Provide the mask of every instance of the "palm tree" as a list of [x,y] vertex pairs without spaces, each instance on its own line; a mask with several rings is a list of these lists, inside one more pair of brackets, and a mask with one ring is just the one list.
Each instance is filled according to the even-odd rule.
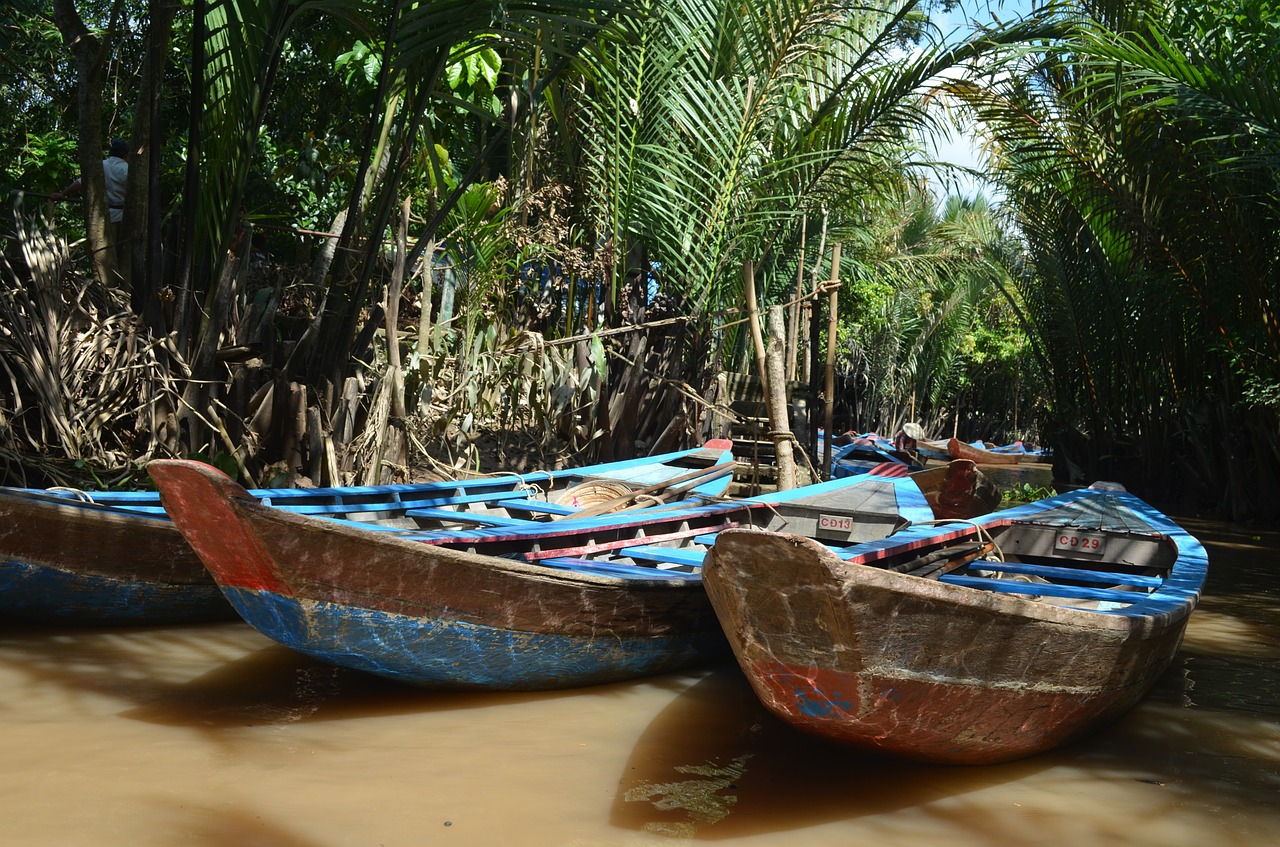
[[[933,37],[904,49],[907,34],[916,34],[926,5],[910,0],[852,5],[827,0],[742,2],[684,0],[648,6],[648,14],[625,21],[625,39],[598,43],[576,92],[582,108],[569,116],[580,140],[582,180],[588,184],[597,231],[614,256],[613,298],[623,283],[652,273],[662,291],[678,301],[702,339],[714,338],[728,350],[745,351],[741,334],[714,331],[743,301],[741,264],[749,259],[763,267],[764,305],[792,296],[802,216],[828,210],[833,233],[861,216],[848,197],[873,198],[893,184],[902,168],[902,150],[921,128],[935,120],[925,101],[942,75],[1003,44],[1017,43],[1042,33],[1038,19],[979,33],[955,45]],[[807,266],[824,261],[810,241]]]
[[1108,5],[1100,21],[1085,3],[1072,38],[1018,58],[1023,72],[993,78],[969,96],[999,147],[998,167],[1030,247],[1032,272],[1021,281],[1025,301],[1053,365],[1060,442],[1081,477],[1115,476],[1156,491],[1192,488],[1237,517],[1276,513],[1280,447],[1276,426],[1280,352],[1277,275],[1276,130],[1280,125],[1279,77],[1271,21],[1253,4]]
[[851,382],[854,421],[891,433],[908,420],[920,421],[929,432],[949,432],[962,421],[968,438],[1022,437],[1033,428],[1027,416],[1017,415],[1037,393],[1043,373],[1036,360],[1034,342],[1019,323],[1020,303],[1009,285],[1023,251],[1022,242],[1010,233],[1000,215],[981,195],[972,199],[950,196],[940,209],[927,188],[917,181],[908,183],[899,203],[881,205],[858,243],[865,246],[852,252],[851,287],[855,305],[841,335],[841,355]]

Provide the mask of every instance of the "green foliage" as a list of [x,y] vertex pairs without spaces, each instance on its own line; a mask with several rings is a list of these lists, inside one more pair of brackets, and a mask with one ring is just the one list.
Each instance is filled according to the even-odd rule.
[[26,136],[16,155],[6,159],[4,175],[7,184],[25,187],[29,190],[41,191],[63,187],[76,175],[72,166],[77,152],[75,139],[60,131],[54,130],[43,134],[31,133]]
[[664,286],[698,315],[737,304],[741,298],[741,264],[791,240],[801,212],[823,206],[844,211],[849,197],[876,195],[885,175],[898,174],[905,138],[931,120],[920,99],[939,73],[1010,36],[998,34],[949,48],[930,42],[904,55],[896,39],[920,35],[910,27],[916,3],[879,2],[852,12],[841,3],[768,1],[745,9],[734,3],[687,0],[652,5],[643,16],[624,22],[620,40],[601,40],[591,60],[579,122],[599,232],[616,248],[619,280],[637,245],[662,265]]
[[1280,214],[1278,173],[1280,129],[1280,40],[1267,3],[1243,2],[1106,7],[1104,19],[1078,18],[1071,39],[1017,55],[986,84],[966,95],[987,125],[1000,156],[995,161],[1029,248],[1027,269],[1012,276],[1053,376],[1058,431],[1083,479],[1116,478],[1161,491],[1208,493],[1237,514],[1280,509],[1271,481],[1280,467],[1280,446],[1267,387],[1280,383]]
[[234,479],[238,477],[240,472],[240,467],[234,456],[222,451],[216,453],[211,457],[200,450],[189,455],[189,459],[211,465]]
[[1051,497],[1056,496],[1058,492],[1052,487],[1035,486],[1025,482],[1020,485],[1002,491],[1002,499],[1000,508],[1007,508],[1014,505],[1036,502]]
[[366,45],[363,41],[357,40],[351,49],[337,57],[334,63],[335,69],[344,74],[344,78],[348,86],[357,85],[369,91],[375,90],[382,66],[383,45],[374,46]]
[[919,185],[910,185],[891,203],[888,198],[868,208],[868,222],[850,239],[846,262],[850,272],[841,300],[840,360],[854,384],[851,413],[855,427],[894,432],[907,420],[916,420],[935,433],[949,428],[958,413],[968,436],[1002,440],[1022,439],[1036,430],[1032,410],[1043,395],[1041,377],[1027,335],[1001,291],[1021,246],[982,198],[965,202],[953,197],[940,211],[931,195]]

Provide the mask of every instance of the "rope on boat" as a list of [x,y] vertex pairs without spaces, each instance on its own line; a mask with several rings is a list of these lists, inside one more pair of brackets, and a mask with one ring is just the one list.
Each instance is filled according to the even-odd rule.
[[80,501],[92,504],[97,504],[90,493],[82,489],[65,486],[55,486],[45,490],[49,492],[66,492],[72,494],[74,498]]

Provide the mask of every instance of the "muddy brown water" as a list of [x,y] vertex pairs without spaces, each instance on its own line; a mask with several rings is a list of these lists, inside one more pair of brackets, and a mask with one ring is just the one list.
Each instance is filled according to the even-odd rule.
[[238,623],[111,630],[0,627],[0,845],[331,847],[450,845],[845,845],[1251,845],[1280,845],[1280,534],[1187,520],[1210,550],[1211,579],[1176,663],[1142,704],[1115,725],[1071,747],[1015,763],[983,768],[930,767],[892,762],[832,748],[800,736],[762,711],[734,665],[570,692],[530,694],[443,694],[417,690],[307,660]]

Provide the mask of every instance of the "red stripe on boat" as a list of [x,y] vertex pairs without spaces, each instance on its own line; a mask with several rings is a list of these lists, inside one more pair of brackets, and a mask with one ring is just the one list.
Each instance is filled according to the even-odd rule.
[[920,761],[954,764],[989,764],[1012,760],[1065,743],[1130,708],[1143,692],[1140,688],[1128,687],[1085,694],[1062,690],[1039,690],[1032,685],[1020,688],[987,688],[982,685],[878,675],[870,671],[854,673],[825,668],[791,667],[774,661],[752,662],[751,682],[762,702],[776,714],[799,729],[845,745]]
[[157,484],[166,511],[220,586],[288,593],[277,578],[269,559],[260,549],[256,537],[248,531],[235,510],[234,500],[254,501],[245,490],[220,471],[210,466],[186,460],[157,460],[148,464],[147,470]]

